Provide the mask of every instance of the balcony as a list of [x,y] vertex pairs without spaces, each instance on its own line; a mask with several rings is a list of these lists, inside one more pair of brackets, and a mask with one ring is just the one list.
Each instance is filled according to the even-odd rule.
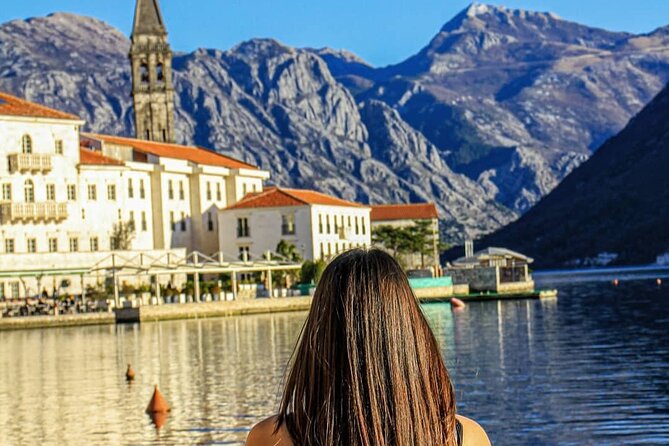
[[48,172],[52,170],[52,158],[50,154],[29,154],[21,153],[19,154],[13,154],[9,155],[9,168],[11,173],[18,172]]
[[18,222],[41,221],[61,221],[68,218],[67,203],[43,202],[41,203],[6,203],[0,204],[0,221],[4,224]]

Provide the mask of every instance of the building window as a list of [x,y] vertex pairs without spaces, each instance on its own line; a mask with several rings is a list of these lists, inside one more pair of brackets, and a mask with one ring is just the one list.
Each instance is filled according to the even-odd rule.
[[146,216],[146,212],[142,212],[141,215],[141,229],[144,233],[145,232],[149,229],[148,228]]
[[282,215],[282,235],[295,235],[296,231],[295,224],[295,214],[288,214],[286,215]]
[[210,201],[211,199],[212,201],[212,195],[211,182],[207,182],[206,195],[206,199]]
[[208,212],[208,229],[210,232],[214,231],[214,224],[213,217],[211,212]]
[[5,284],[4,282],[0,282],[0,299],[5,299],[6,297]]
[[175,215],[173,211],[171,211],[170,214],[170,219],[171,229],[173,232],[177,230],[176,229]]
[[19,282],[12,282],[10,285],[11,293],[11,298],[16,299],[20,298],[20,286]]
[[332,248],[332,243],[328,243],[328,255],[331,256],[332,256],[333,251]]
[[339,228],[337,216],[333,216],[334,224],[334,233],[337,234],[339,233]]
[[49,241],[49,252],[53,253],[58,252],[58,242],[57,238],[50,238]]
[[318,218],[319,230],[319,234],[323,234],[323,221],[322,214],[319,214]]
[[148,84],[150,80],[149,75],[149,71],[147,63],[143,62],[140,66],[140,79],[142,84]]
[[135,225],[135,216],[134,211],[130,211],[129,216],[128,226],[131,231],[134,231],[136,226]]
[[167,141],[167,131],[164,129],[162,129],[162,139],[163,141]]
[[258,185],[254,184],[253,183],[252,190],[254,193],[257,192],[257,186]]
[[88,193],[88,200],[92,201],[96,201],[97,199],[97,192],[96,185],[88,185],[88,189],[87,187]]
[[15,243],[14,239],[5,239],[5,253],[6,253],[10,254],[15,252]]
[[219,183],[217,183],[216,198],[218,202],[222,201],[222,191],[221,184]]
[[115,251],[119,250],[119,247],[117,238],[113,237],[111,237],[110,240],[110,249],[111,251]]
[[55,153],[58,155],[63,155],[64,151],[64,147],[63,142],[62,140],[56,140],[55,143]]
[[174,193],[173,182],[174,181],[170,180],[168,182],[168,198],[170,199],[174,199]]
[[250,248],[247,246],[240,246],[239,249],[239,259],[246,262],[250,260]]
[[99,250],[99,241],[97,237],[94,237],[90,238],[90,251],[93,252],[98,252]]
[[68,201],[76,201],[77,196],[76,187],[75,185],[68,185],[67,188]]
[[331,233],[330,218],[330,217],[328,214],[326,217],[326,233],[329,234]]
[[145,192],[144,181],[142,178],[140,181],[140,197],[141,199],[145,199]]
[[134,198],[134,193],[133,182],[131,178],[129,178],[128,181],[128,196],[130,199]]
[[324,243],[321,242],[320,245],[320,257],[323,261],[325,258],[325,250]]
[[186,232],[187,228],[187,224],[186,215],[184,212],[181,212],[181,219],[180,223],[181,229],[182,232]]
[[37,246],[36,239],[34,238],[30,238],[28,239],[27,240],[27,252],[30,253],[36,253],[37,251]]
[[359,230],[359,219],[356,215],[355,220],[355,234],[358,235],[359,235],[360,231]]
[[55,201],[56,199],[56,192],[55,185],[53,184],[49,184],[47,185],[46,186],[46,197],[47,201]]
[[240,238],[250,237],[250,230],[248,218],[238,218],[237,223],[237,237]]
[[247,184],[245,183],[243,183],[242,188],[243,194],[241,195],[246,196],[247,194]]
[[164,70],[163,65],[162,63],[158,63],[156,67],[156,78],[158,82],[164,82]]
[[112,201],[116,201],[116,185],[108,185],[107,189],[108,195],[107,193],[108,199],[108,200]]
[[75,237],[69,239],[69,244],[70,252],[78,252],[79,250],[79,239]]
[[5,201],[11,201],[12,199],[12,191],[11,184],[3,184],[2,187],[2,200]]
[[33,151],[33,146],[32,139],[29,134],[28,136],[27,134],[22,137],[22,152],[25,154],[31,154]]
[[362,235],[366,235],[366,225],[364,217],[360,219],[362,220],[361,221]]
[[35,201],[34,189],[34,185],[32,181],[30,180],[26,180],[24,184],[24,188],[25,202],[28,203],[34,203]]
[[85,209],[82,209],[81,212],[81,219],[84,220],[86,219]]
[[181,200],[185,200],[185,194],[184,185],[183,181],[180,181],[179,184],[179,199]]

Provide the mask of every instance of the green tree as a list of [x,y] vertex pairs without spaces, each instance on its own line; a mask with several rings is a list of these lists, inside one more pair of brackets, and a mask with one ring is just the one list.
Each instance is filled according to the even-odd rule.
[[313,261],[308,260],[303,263],[301,270],[301,283],[312,283],[317,284],[319,281],[327,265],[325,261],[321,260]]
[[416,220],[412,226],[397,227],[386,225],[380,226],[374,229],[372,233],[372,238],[374,243],[383,247],[388,250],[397,258],[401,260],[401,256],[417,254],[421,255],[421,267],[425,268],[425,257],[432,255],[434,248],[433,230],[431,221],[421,220]]
[[112,250],[130,250],[132,241],[135,236],[135,226],[133,220],[126,222],[119,222],[114,224],[110,238],[110,241]]
[[295,245],[285,241],[286,240],[281,240],[278,244],[276,248],[276,253],[280,256],[289,261],[298,263],[303,260],[302,256]]

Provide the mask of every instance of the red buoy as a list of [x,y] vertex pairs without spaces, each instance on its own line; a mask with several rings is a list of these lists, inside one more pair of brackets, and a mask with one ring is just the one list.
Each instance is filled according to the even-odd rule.
[[128,364],[128,367],[126,373],[126,380],[129,382],[134,380],[136,375],[135,372],[130,364]]
[[658,278],[657,280],[656,278],[656,282],[658,286],[661,286],[662,284],[662,279]]
[[453,309],[462,309],[466,307],[466,304],[461,300],[456,298],[452,298],[451,301],[451,305]]
[[146,413],[151,414],[165,414],[171,411],[171,409],[169,405],[159,390],[157,384],[154,389],[154,392],[150,402],[146,409]]

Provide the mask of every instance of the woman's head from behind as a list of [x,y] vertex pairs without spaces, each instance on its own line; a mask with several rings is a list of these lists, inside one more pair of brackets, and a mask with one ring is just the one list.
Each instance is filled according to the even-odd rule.
[[297,445],[362,445],[367,446],[454,445],[455,407],[451,384],[435,339],[415,298],[403,270],[391,256],[380,250],[351,250],[336,258],[326,269],[318,285],[288,378],[279,416],[279,425],[285,424]]

